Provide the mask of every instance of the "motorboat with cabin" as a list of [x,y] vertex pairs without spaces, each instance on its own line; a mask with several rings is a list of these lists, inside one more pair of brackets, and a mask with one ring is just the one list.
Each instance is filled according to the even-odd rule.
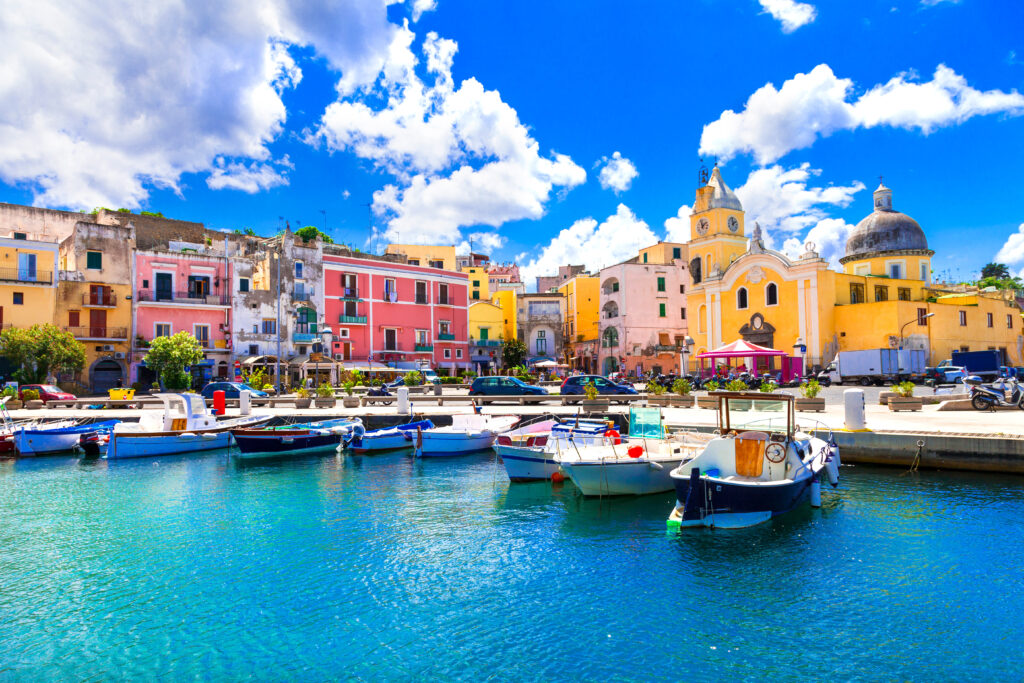
[[606,438],[613,438],[619,435],[612,422],[606,420],[573,418],[565,420],[551,419],[530,423],[498,436],[494,448],[501,461],[511,482],[549,480],[558,473],[561,465],[559,457],[562,451],[570,447],[570,442],[578,446],[587,446],[605,443]]
[[413,436],[415,455],[419,457],[437,457],[454,456],[491,449],[499,434],[509,431],[518,423],[520,417],[471,413],[452,415],[452,426],[440,427],[426,430],[418,429]]
[[820,480],[824,475],[833,486],[838,485],[839,451],[829,430],[827,439],[800,430],[795,422],[794,397],[787,394],[768,394],[756,392],[723,392],[718,395],[718,433],[695,458],[678,466],[671,474],[677,493],[677,502],[668,520],[668,528],[707,527],[736,528],[756,525],[788,511],[809,500],[813,506],[820,506]]
[[162,393],[154,395],[163,402],[163,410],[143,411],[138,423],[121,423],[115,426],[110,436],[106,457],[110,459],[130,458],[185,454],[227,448],[234,443],[231,431],[238,428],[259,426],[269,421],[271,417],[253,415],[218,421],[215,415],[207,407],[203,396],[193,393]]
[[584,496],[644,495],[671,491],[674,486],[670,473],[673,469],[697,456],[712,437],[708,434],[689,431],[670,432],[664,423],[661,408],[631,406],[629,431],[626,437],[606,436],[600,444],[581,445],[571,441],[558,454],[561,470],[566,473]]

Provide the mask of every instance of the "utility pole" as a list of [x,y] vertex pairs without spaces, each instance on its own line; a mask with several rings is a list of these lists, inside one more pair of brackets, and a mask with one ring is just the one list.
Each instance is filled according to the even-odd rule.
[[[281,326],[280,303],[281,291],[280,268],[280,247],[279,250],[273,254],[276,267],[277,292],[276,303],[276,322],[277,344],[275,371],[275,377],[279,392],[283,390],[283,384],[280,377],[281,337]],[[281,242],[283,247],[283,235]]]

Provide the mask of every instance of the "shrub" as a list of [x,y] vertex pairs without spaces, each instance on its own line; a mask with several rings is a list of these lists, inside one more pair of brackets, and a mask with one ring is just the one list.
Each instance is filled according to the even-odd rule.
[[21,392],[23,402],[24,401],[39,400],[40,395],[38,390],[30,389],[26,389]]
[[351,397],[353,394],[354,388],[356,385],[355,381],[350,378],[344,382],[343,381],[342,387],[346,394],[346,395]]
[[759,391],[763,393],[773,393],[779,389],[778,385],[774,381],[768,380],[763,381],[759,387]]
[[657,396],[664,394],[666,390],[664,386],[652,380],[647,383],[646,388],[647,393]]
[[915,386],[912,382],[907,381],[893,384],[891,388],[898,396],[906,398],[912,397],[914,392]]
[[584,385],[583,390],[585,395],[588,400],[593,400],[597,398],[599,392],[596,387],[592,381],[589,381]]
[[316,390],[316,394],[318,398],[334,398],[334,390],[329,383],[323,382],[318,386]]
[[743,381],[736,379],[728,381],[724,388],[726,391],[737,392],[743,392],[748,390],[748,386]]
[[13,387],[7,386],[3,390],[0,396],[5,397],[11,397],[15,396],[16,392]]
[[159,382],[155,381],[151,384],[151,390],[155,392],[159,392],[161,389]]
[[692,383],[687,378],[677,378],[672,385],[672,391],[680,396],[686,396],[690,394],[692,390]]
[[414,370],[409,372],[405,375],[404,382],[405,386],[418,386],[423,383],[423,375],[418,371]]
[[311,397],[309,390],[304,387],[301,387],[295,391],[297,397],[302,399],[306,399]]
[[267,383],[262,386],[262,390],[266,392],[274,390],[274,386],[269,383]]
[[704,384],[704,388],[709,392],[718,391],[720,384],[717,380],[710,380]]
[[804,398],[812,399],[817,397],[823,387],[819,383],[816,379],[812,379],[801,384],[799,388],[801,393]]

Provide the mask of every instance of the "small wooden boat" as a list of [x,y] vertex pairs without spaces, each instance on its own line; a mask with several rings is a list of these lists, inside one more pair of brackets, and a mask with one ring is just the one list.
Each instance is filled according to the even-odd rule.
[[490,449],[498,435],[513,428],[520,419],[515,416],[498,416],[474,413],[453,415],[453,425],[427,430],[418,430],[413,438],[420,442],[414,444],[416,457],[437,457],[454,456]]
[[350,437],[344,444],[349,450],[358,453],[371,453],[406,449],[414,446],[413,441],[418,430],[424,431],[434,429],[434,424],[429,420],[421,420],[392,427],[366,431],[360,425],[354,429]]
[[244,460],[266,459],[290,456],[298,456],[321,452],[336,450],[343,439],[349,431],[339,426],[326,429],[310,428],[294,425],[289,428],[257,429],[233,429],[232,434],[239,452],[234,457]]
[[248,416],[219,421],[207,407],[203,396],[193,393],[176,394],[155,394],[164,403],[162,412],[144,411],[138,423],[120,423],[112,430],[107,450],[107,459],[115,459],[175,455],[227,448],[234,444],[231,429],[258,426],[270,420],[270,416]]

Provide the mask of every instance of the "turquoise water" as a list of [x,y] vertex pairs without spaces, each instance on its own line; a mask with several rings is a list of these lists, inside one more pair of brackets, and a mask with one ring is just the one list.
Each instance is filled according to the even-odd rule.
[[222,452],[199,457],[88,463],[60,458],[0,462],[0,679],[202,678],[208,680],[434,679],[831,680],[1021,679],[1024,542],[1024,478],[844,468],[841,489],[826,493],[823,510],[803,509],[751,530],[666,533],[672,495],[600,501],[580,499],[571,485],[509,484],[487,456],[418,461],[406,456],[330,457],[242,467]]

